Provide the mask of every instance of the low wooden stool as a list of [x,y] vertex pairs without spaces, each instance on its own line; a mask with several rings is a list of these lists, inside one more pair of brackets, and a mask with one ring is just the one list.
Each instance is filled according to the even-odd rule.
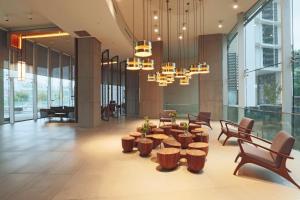
[[178,142],[178,135],[180,134],[184,134],[185,132],[183,130],[175,129],[170,129],[170,133]]
[[164,134],[164,130],[160,128],[153,128],[152,130],[152,134]]
[[192,142],[194,143],[190,143],[188,146],[189,149],[193,149],[200,150],[204,151],[206,154],[207,156],[208,152],[208,148],[209,150],[208,143],[200,142]]
[[176,148],[162,148],[164,149],[160,149],[157,153],[157,158],[160,165],[162,169],[169,170],[175,169],[178,165],[178,162],[180,158],[180,150]]
[[167,148],[172,148],[170,147],[177,148],[181,148],[181,144],[174,139],[165,139],[167,140],[163,140],[164,147]]
[[134,146],[134,142],[135,138],[130,136],[125,136],[123,137],[122,138],[122,144],[123,152],[126,153],[130,152],[132,151]]
[[204,132],[200,133],[197,133],[195,138],[194,141],[197,142],[201,142],[208,143],[209,141],[209,134]]
[[146,137],[152,140],[153,140],[153,149],[154,149],[160,145],[161,145],[161,142],[166,139],[168,138],[168,136],[164,134],[151,134],[153,135],[149,135]]
[[150,123],[149,126],[152,131],[153,128],[157,128],[157,125],[156,125],[152,123]]
[[197,128],[201,128],[201,125],[190,123],[189,126],[189,133],[192,129],[193,130]]
[[182,150],[183,149],[187,149],[189,144],[193,142],[193,135],[190,133],[186,133],[182,134],[179,134],[178,137],[178,141],[181,145]]
[[176,124],[171,124],[171,128],[174,129],[178,129],[179,125],[180,124],[178,124],[174,123]]
[[135,138],[136,139],[141,137],[142,135],[142,133],[140,132],[133,132],[129,133],[129,136],[131,136]]
[[163,129],[165,134],[170,135],[170,131],[172,128],[172,126],[170,125],[165,125],[158,127],[162,129]]
[[198,150],[190,149],[186,151],[187,162],[188,168],[189,171],[194,172],[196,173],[200,171],[204,168],[206,153],[204,151]]
[[145,138],[141,138],[140,140],[139,138],[138,145],[138,149],[140,153],[140,156],[145,157],[146,157],[151,153],[153,145],[153,141],[150,139]]

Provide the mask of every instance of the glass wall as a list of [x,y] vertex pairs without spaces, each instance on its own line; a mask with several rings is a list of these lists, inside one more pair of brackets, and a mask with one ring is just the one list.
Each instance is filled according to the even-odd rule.
[[60,52],[55,51],[49,48],[33,42],[31,41],[23,40],[22,50],[11,48],[8,47],[8,32],[0,30],[0,114],[0,124],[33,119],[40,116],[40,109],[46,109],[52,106],[74,106],[74,100],[75,72],[74,59],[70,56]]

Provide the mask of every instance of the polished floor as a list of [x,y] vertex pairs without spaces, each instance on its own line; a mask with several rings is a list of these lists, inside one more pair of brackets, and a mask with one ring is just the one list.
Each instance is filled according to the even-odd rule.
[[[184,161],[175,171],[167,172],[161,172],[156,169],[158,165],[155,161],[155,151],[150,158],[140,158],[137,152],[128,154],[122,153],[120,137],[135,129],[137,125],[141,124],[142,120],[129,119],[124,120],[105,122],[97,129],[84,129],[78,128],[73,124],[52,123],[42,120],[35,122],[31,121],[21,122],[14,125],[6,125],[0,126],[0,200],[17,200],[21,199],[28,200],[75,200],[124,199],[136,200],[149,199],[187,199],[246,200],[250,199],[293,200],[300,199],[300,190],[280,177],[262,168],[252,165],[245,165],[240,171],[239,176],[231,175],[236,165],[233,161],[238,151],[236,144],[233,140],[228,145],[223,147],[216,139],[219,132],[219,123],[213,123],[213,131],[209,131],[211,137],[210,148],[205,167],[202,173],[194,174],[187,171]],[[294,150],[293,155],[297,158],[288,162],[288,166],[296,180],[300,183],[300,153]]]

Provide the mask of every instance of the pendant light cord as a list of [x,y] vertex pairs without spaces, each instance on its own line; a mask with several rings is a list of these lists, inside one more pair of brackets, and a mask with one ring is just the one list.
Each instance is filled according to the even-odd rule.
[[135,15],[135,6],[134,1],[136,0],[133,0],[133,21],[132,19],[133,25],[133,34],[132,38],[133,44],[133,55],[134,57],[134,52],[135,52],[134,48],[134,44],[135,36],[134,37],[135,33],[135,27],[134,23]]
[[169,27],[170,29],[169,24],[169,0],[166,0],[167,6],[167,34],[168,40],[167,38],[168,44],[168,48],[167,46],[168,52],[168,63],[170,59],[169,48],[169,42],[170,44],[169,39]]

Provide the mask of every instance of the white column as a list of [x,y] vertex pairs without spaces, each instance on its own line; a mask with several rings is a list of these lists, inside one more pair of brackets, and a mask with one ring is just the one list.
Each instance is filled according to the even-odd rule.
[[281,50],[282,56],[282,106],[283,118],[282,116],[283,129],[291,133],[291,129],[292,119],[291,115],[288,113],[292,113],[293,99],[292,101],[293,95],[293,90],[292,79],[293,81],[292,70],[291,59],[292,55],[291,34],[291,17],[290,19],[291,13],[290,6],[291,0],[280,0],[281,12],[281,42],[282,52]]
[[243,19],[243,13],[239,13],[238,16],[237,33],[238,31],[238,68],[239,66],[238,77],[239,84],[238,87],[238,108],[239,106],[238,115],[238,120],[240,120],[244,115],[244,110],[246,98],[245,100],[246,93],[245,86],[245,37]]
[[38,110],[37,105],[38,101],[37,94],[37,74],[36,57],[36,45],[34,42],[33,47],[33,119],[36,120],[38,119]]

